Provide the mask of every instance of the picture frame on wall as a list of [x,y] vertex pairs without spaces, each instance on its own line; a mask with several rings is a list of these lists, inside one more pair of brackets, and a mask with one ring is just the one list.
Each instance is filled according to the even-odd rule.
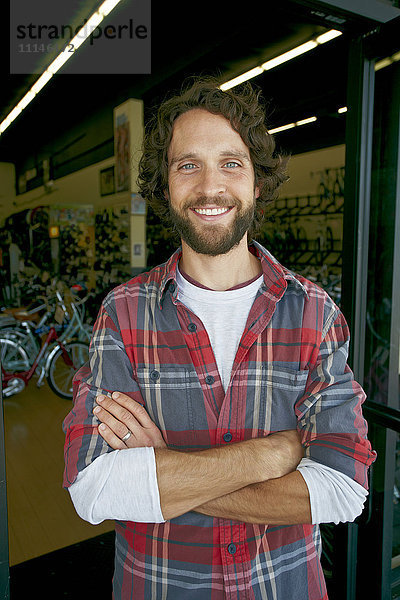
[[115,183],[114,166],[100,170],[100,196],[104,196],[116,193],[115,192]]

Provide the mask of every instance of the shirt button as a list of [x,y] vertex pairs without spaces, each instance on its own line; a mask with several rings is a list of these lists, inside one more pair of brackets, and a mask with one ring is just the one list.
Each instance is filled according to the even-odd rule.
[[160,378],[160,374],[157,370],[153,370],[150,374],[150,378],[155,382]]
[[207,377],[206,375],[205,382],[210,385],[214,383],[215,379],[213,376],[209,375]]
[[235,544],[234,543],[230,543],[232,544],[229,544],[228,548],[227,548],[229,553],[233,555],[234,554],[235,554],[237,549]]
[[197,330],[197,327],[195,323],[190,323],[188,326],[188,330],[193,333],[194,332]]
[[233,436],[232,435],[230,432],[228,432],[223,435],[223,438],[225,442],[229,442],[231,441]]

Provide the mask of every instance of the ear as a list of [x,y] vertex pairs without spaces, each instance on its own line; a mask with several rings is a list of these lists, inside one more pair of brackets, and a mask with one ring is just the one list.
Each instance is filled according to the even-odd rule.
[[260,190],[259,186],[256,186],[255,189],[255,197],[256,199],[259,198],[260,194]]

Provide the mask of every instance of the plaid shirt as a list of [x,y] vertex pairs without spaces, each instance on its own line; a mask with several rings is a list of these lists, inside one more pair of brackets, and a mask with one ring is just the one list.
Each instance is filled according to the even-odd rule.
[[[360,409],[365,395],[346,363],[348,353],[349,331],[343,315],[327,294],[316,285],[284,268],[259,243],[253,242],[249,249],[261,260],[264,280],[251,309],[234,362],[230,384],[225,394],[208,336],[200,319],[178,300],[175,274],[181,251],[177,251],[166,263],[115,288],[104,301],[95,324],[91,343],[90,366],[83,367],[75,377],[76,390],[74,407],[64,421],[66,436],[64,486],[71,485],[79,472],[99,456],[112,450],[97,433],[97,419],[91,414],[97,392],[123,391],[144,405],[171,449],[199,450],[264,436],[276,431],[299,428],[306,456],[344,473],[367,488],[367,471],[375,456],[367,439],[367,426]],[[162,523],[116,522],[116,549],[113,597],[125,600],[227,600],[320,600],[328,598],[320,561],[321,543],[319,526],[307,524],[284,526],[252,524],[204,515],[192,511]]]

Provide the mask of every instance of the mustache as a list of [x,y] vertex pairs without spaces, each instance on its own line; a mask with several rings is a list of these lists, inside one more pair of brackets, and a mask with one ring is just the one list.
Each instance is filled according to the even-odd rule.
[[184,209],[197,208],[203,208],[212,205],[218,207],[231,207],[235,206],[240,208],[242,204],[238,199],[231,197],[223,196],[211,197],[205,196],[201,196],[194,200],[189,200],[185,203],[183,207]]

